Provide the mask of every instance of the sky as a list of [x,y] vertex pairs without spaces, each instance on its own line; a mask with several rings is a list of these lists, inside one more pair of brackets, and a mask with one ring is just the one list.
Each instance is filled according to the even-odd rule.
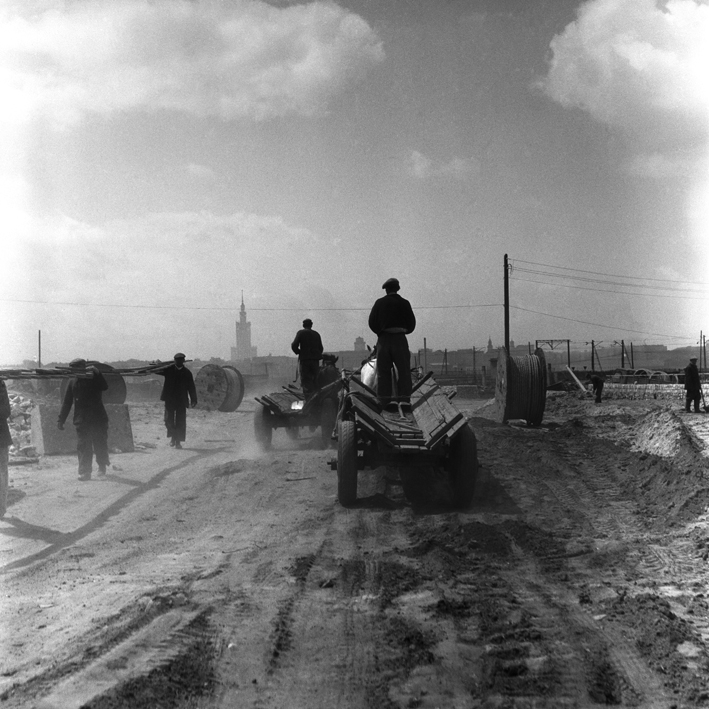
[[290,341],[308,316],[329,350],[352,349],[357,336],[374,345],[366,318],[387,277],[397,277],[418,318],[410,348],[456,349],[504,344],[504,256],[509,258],[510,336],[517,344],[551,339],[692,346],[709,327],[709,81],[709,3],[705,0],[363,0],[302,2],[247,0],[0,0],[0,322],[0,366],[37,358],[40,331],[42,362],[65,362],[77,356],[108,362],[141,359],[230,357],[242,294],[259,356],[290,354]]

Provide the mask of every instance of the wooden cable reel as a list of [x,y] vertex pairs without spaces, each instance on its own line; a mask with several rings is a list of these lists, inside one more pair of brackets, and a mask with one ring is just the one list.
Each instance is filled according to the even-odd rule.
[[223,412],[233,412],[239,407],[244,395],[244,382],[241,373],[233,367],[228,365],[222,367],[215,364],[207,364],[200,369],[195,378],[195,387],[197,392],[198,408],[206,410],[217,410]]
[[545,356],[541,349],[537,348],[534,354],[520,357],[510,357],[505,348],[500,348],[498,357],[495,393],[496,418],[501,424],[511,419],[525,419],[529,425],[538,425],[542,423],[546,399],[547,377]]

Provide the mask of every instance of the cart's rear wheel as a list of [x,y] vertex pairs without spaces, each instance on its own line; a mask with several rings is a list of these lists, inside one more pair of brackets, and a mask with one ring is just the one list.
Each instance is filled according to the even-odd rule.
[[332,436],[336,421],[337,415],[337,404],[333,399],[327,398],[322,402],[320,414],[321,434],[323,448],[328,448],[332,441]]
[[338,498],[341,505],[347,507],[354,505],[357,498],[357,467],[356,426],[354,421],[344,420],[339,422],[338,438],[337,472],[338,482]]
[[260,411],[256,410],[254,418],[254,429],[255,437],[260,446],[265,450],[269,450],[271,446],[273,428],[270,420],[272,415],[265,407],[261,407]]
[[463,509],[469,506],[473,498],[478,470],[476,435],[467,423],[459,431],[451,441],[450,456],[450,479],[453,495],[453,503],[455,507]]

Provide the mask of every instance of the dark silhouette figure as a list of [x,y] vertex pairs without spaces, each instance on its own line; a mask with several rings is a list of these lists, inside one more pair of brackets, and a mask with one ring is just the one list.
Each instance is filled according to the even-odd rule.
[[323,346],[320,334],[311,328],[313,324],[311,319],[307,318],[303,321],[303,329],[298,331],[291,345],[292,351],[298,356],[300,377],[302,390],[306,397],[311,395],[318,389],[317,380],[319,369],[319,363],[323,353]]
[[69,381],[60,411],[57,424],[61,431],[73,406],[74,410],[73,421],[77,437],[78,475],[80,480],[90,480],[94,454],[98,467],[99,477],[106,475],[106,468],[109,464],[108,445],[108,416],[103,403],[102,395],[108,388],[108,384],[102,373],[93,365],[87,365],[86,359],[78,358],[70,361],[70,368],[76,372],[76,376]]
[[[389,278],[381,287],[386,290],[386,295],[376,300],[370,313],[368,323],[370,328],[377,336],[376,352],[377,360],[377,393],[381,404],[385,406],[393,401],[408,403],[412,389],[410,366],[410,352],[406,335],[414,331],[416,324],[416,320],[410,303],[399,295],[400,285],[397,278]],[[395,366],[397,371],[396,396],[393,395],[392,366]]]
[[167,431],[167,435],[170,439],[170,445],[178,449],[182,448],[181,443],[186,440],[186,411],[189,406],[193,408],[197,405],[197,395],[192,373],[185,365],[185,355],[179,351],[174,357],[174,363],[162,370],[155,372],[165,378],[160,399],[164,402],[165,408],[164,420]]

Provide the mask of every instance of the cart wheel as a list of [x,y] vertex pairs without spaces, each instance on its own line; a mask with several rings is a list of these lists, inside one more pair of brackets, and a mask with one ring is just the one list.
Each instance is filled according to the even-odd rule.
[[333,399],[329,398],[322,402],[320,415],[321,433],[323,448],[328,448],[332,442],[332,436],[336,421],[337,413],[337,407],[336,403]]
[[477,445],[475,435],[469,425],[465,425],[451,441],[450,456],[450,480],[453,493],[454,506],[463,509],[469,506],[473,498],[478,469],[477,452]]
[[260,411],[256,411],[254,418],[254,432],[257,441],[264,450],[269,450],[271,446],[272,436],[271,414],[266,408],[262,407]]
[[347,507],[354,505],[357,498],[357,462],[356,429],[355,422],[346,420],[339,423],[338,440],[337,470],[338,478],[338,498],[341,505]]

